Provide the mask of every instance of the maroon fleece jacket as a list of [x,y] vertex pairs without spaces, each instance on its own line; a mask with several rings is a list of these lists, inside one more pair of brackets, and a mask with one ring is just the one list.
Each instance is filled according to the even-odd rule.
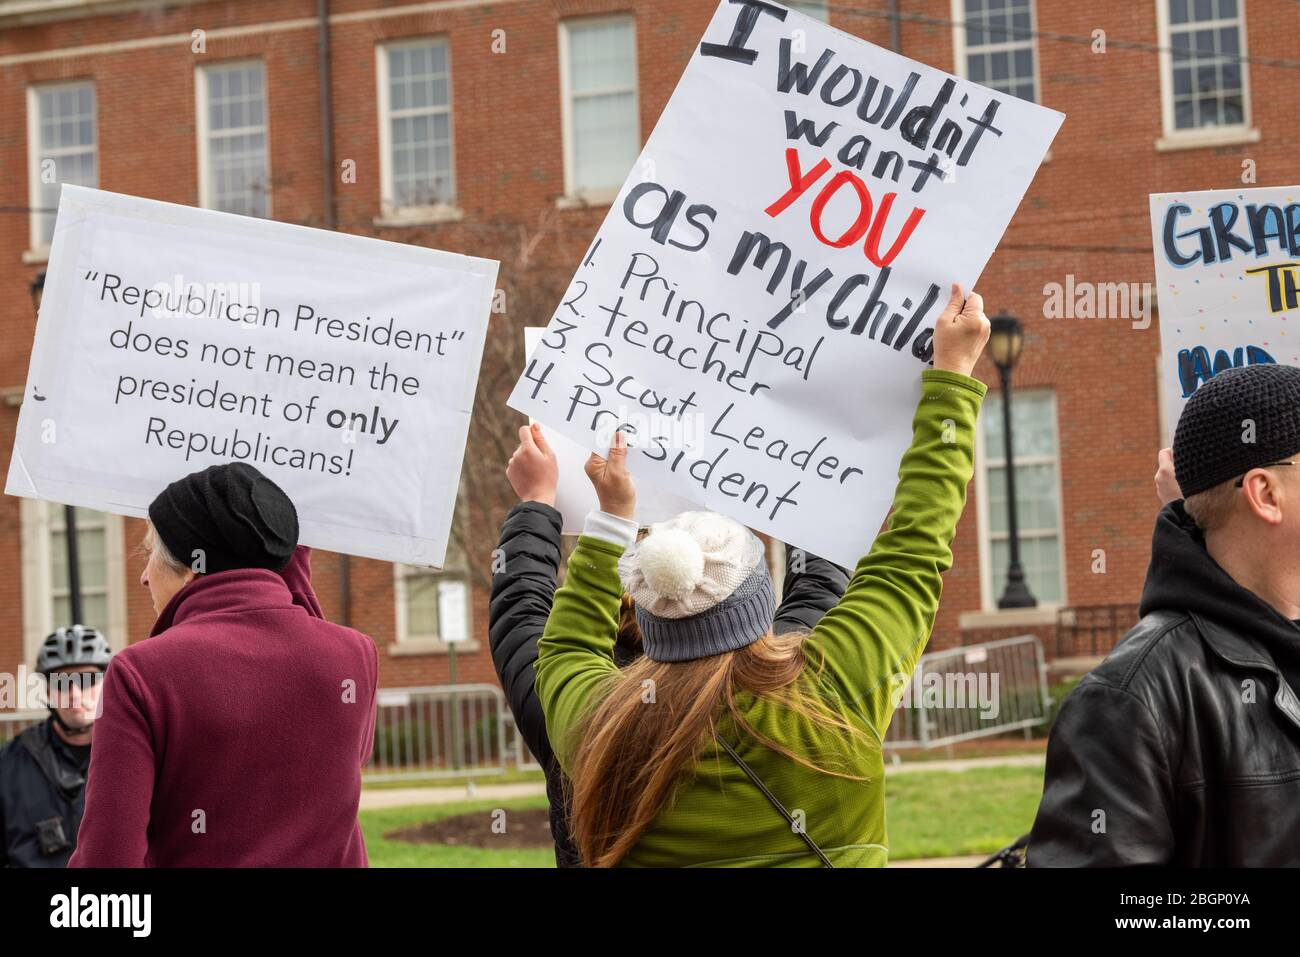
[[310,582],[309,550],[300,546],[283,572],[245,568],[198,577],[179,591],[162,612],[148,640],[127,647],[113,657],[103,683],[102,714],[96,722],[83,817],[70,867],[197,866],[367,866],[367,855],[357,818],[362,768],[372,749],[376,711],[377,651],[370,637],[324,620]]

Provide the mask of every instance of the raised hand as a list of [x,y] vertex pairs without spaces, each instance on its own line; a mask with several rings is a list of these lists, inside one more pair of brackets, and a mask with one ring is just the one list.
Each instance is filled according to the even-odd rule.
[[509,460],[506,471],[507,478],[521,501],[535,501],[555,507],[558,465],[555,453],[547,442],[539,423],[519,428],[520,444]]
[[585,466],[585,472],[595,488],[601,511],[630,520],[635,519],[636,494],[633,479],[627,469],[627,440],[623,431],[615,431],[613,443],[606,458],[592,453]]
[[1157,496],[1162,506],[1183,498],[1175,473],[1172,448],[1163,448],[1158,454],[1158,467],[1154,477]]
[[933,355],[934,368],[970,375],[990,335],[990,322],[984,314],[982,296],[972,292],[968,298],[959,284],[953,283],[951,299],[936,322]]

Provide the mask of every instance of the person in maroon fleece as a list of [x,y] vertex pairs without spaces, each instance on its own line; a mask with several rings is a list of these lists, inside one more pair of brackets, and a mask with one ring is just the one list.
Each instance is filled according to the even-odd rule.
[[362,768],[372,750],[376,710],[377,651],[369,636],[325,621],[311,585],[309,549],[299,546],[297,512],[285,492],[250,465],[235,463],[211,467],[171,483],[150,506],[145,546],[150,557],[140,582],[149,589],[158,618],[149,638],[115,654],[103,682],[102,702],[73,867],[196,866],[367,866],[367,855],[357,818]]

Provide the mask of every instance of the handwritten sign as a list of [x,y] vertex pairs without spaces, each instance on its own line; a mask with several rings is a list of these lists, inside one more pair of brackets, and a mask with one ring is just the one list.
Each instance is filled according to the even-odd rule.
[[285,489],[298,509],[303,543],[337,551],[419,565],[441,565],[445,553],[498,264],[422,248],[64,185],[6,492],[140,517],[165,484],[208,465],[236,461],[252,464]]
[[899,461],[908,444],[923,371],[931,364],[933,326],[954,281],[973,286],[1015,210],[1064,116],[906,59],[774,3],[721,3],[635,166],[620,191],[512,395],[510,404],[591,450],[603,450],[616,426],[628,432],[635,475],[780,538],[850,566],[868,549],[892,498]]
[[1287,328],[1300,322],[1300,186],[1293,186],[1156,194],[1149,196],[1162,347],[1161,374],[1169,441],[1184,403],[1201,385],[1225,369],[1264,363],[1300,364],[1300,328]]
[[[559,471],[556,493],[556,507],[562,517],[562,534],[581,535],[587,513],[600,508],[594,489],[585,473],[585,466],[590,454],[587,449],[557,433],[547,430],[546,437],[556,455]],[[647,479],[648,468],[636,457],[630,457],[629,466],[637,485],[637,520],[644,525],[665,521],[683,512],[701,508],[698,504],[665,491]],[[525,356],[530,356],[537,350],[545,333],[544,327],[526,327],[525,331]]]

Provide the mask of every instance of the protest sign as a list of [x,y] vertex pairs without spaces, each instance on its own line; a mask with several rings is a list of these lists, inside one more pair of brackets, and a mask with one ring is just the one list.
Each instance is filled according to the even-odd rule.
[[166,483],[213,464],[240,461],[253,465],[284,488],[298,508],[302,543],[373,558],[436,566],[444,559],[498,263],[422,248],[64,185],[6,492],[140,517]]
[[628,432],[635,474],[781,539],[850,565],[868,549],[892,498],[899,461],[909,442],[922,371],[931,364],[933,326],[955,280],[970,288],[982,271],[1064,117],[1060,114],[929,68],[771,3],[721,3],[627,181],[623,185],[509,402],[592,451],[606,449],[615,424]]
[[1300,319],[1300,186],[1291,186],[1154,194],[1149,197],[1160,322],[1161,352],[1161,382],[1169,443],[1183,404],[1200,386],[1224,369],[1264,363],[1300,364],[1300,331],[1293,329],[1288,337],[1288,319]]
[[[587,514],[600,507],[594,489],[585,473],[585,466],[590,454],[587,449],[557,433],[547,429],[546,438],[556,455],[559,471],[556,493],[556,507],[562,517],[562,534],[581,535]],[[700,505],[665,491],[645,478],[649,470],[632,456],[628,463],[637,487],[637,520],[644,525],[665,521],[684,511],[699,509]],[[546,331],[544,327],[526,327],[525,332],[525,358],[535,353]]]

